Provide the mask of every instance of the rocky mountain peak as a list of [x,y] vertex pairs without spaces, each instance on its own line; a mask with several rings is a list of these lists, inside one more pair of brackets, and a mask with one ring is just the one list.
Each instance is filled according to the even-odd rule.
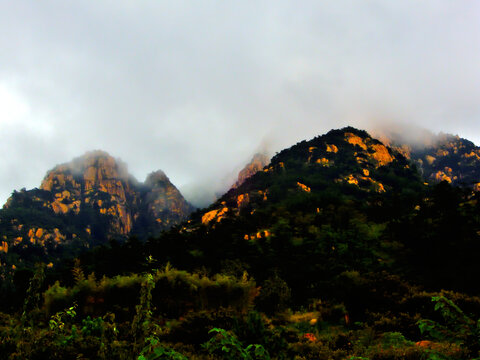
[[105,181],[112,180],[123,180],[130,181],[134,180],[128,173],[126,165],[122,162],[114,158],[104,151],[96,150],[87,153],[69,162],[57,166],[48,172],[39,189],[50,191],[67,186],[76,188],[78,183],[85,182],[85,191],[102,185]]
[[160,185],[168,184],[171,182],[170,181],[166,174],[161,170],[157,170],[149,174],[146,179],[144,184],[148,187],[153,188],[154,188]]
[[231,188],[236,188],[243,184],[246,180],[257,172],[262,170],[269,163],[270,159],[265,153],[256,153],[248,164],[239,172],[237,181]]
[[[54,240],[55,246],[79,239],[89,242],[101,242],[113,237],[126,237],[134,233],[134,227],[147,236],[154,235],[186,218],[193,209],[169,180],[163,171],[157,171],[150,174],[143,185],[128,173],[127,166],[120,160],[114,158],[106,152],[97,150],[89,152],[69,162],[57,166],[48,172],[38,189],[15,192],[8,201],[8,210],[13,214],[18,211],[19,216],[27,209],[35,209],[39,217],[25,220],[14,219],[2,225],[2,216],[0,212],[0,227],[5,226],[15,240],[11,245],[28,246],[32,244],[46,244]],[[38,218],[45,220],[40,222]]]

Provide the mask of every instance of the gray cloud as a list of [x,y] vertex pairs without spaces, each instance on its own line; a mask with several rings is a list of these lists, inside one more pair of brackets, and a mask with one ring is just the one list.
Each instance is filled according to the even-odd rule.
[[[0,165],[0,201],[4,202],[13,189],[37,187],[48,169],[92,149],[103,149],[124,160],[133,174],[141,181],[151,170],[162,169],[191,198],[209,198],[213,192],[225,187],[225,180],[267,139],[275,151],[329,130],[349,124],[360,127],[371,127],[375,122],[392,121],[412,123],[437,131],[453,132],[479,143],[480,87],[480,4],[472,1],[434,0],[372,1],[337,0],[327,1],[80,1],[76,2],[52,1],[0,0],[0,147],[3,156]],[[199,190],[191,184],[209,184]]]

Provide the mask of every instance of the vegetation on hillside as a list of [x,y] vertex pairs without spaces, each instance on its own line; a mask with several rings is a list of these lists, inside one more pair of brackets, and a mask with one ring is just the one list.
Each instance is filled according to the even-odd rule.
[[469,188],[458,188],[447,182],[425,184],[415,166],[402,155],[355,129],[347,128],[296,145],[277,154],[268,166],[225,195],[207,209],[195,212],[189,221],[145,242],[132,238],[125,242],[112,241],[49,267],[21,268],[3,273],[1,298],[4,314],[0,316],[1,359],[41,359],[48,354],[51,359],[355,359],[472,359],[479,357],[480,291],[474,280],[480,275],[476,260],[480,249],[479,194]]

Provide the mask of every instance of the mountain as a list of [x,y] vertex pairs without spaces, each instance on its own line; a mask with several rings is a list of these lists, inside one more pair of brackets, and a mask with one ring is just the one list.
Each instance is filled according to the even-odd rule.
[[241,274],[240,269],[246,269],[261,283],[278,276],[288,284],[298,302],[338,291],[330,287],[343,272],[378,273],[384,271],[402,276],[410,281],[434,288],[441,286],[451,289],[472,290],[472,284],[459,274],[479,273],[470,258],[479,246],[478,202],[475,193],[468,189],[455,188],[444,182],[426,182],[416,164],[401,151],[384,144],[364,131],[347,127],[297,144],[276,154],[268,165],[228,192],[208,208],[193,213],[189,221],[155,241],[149,243],[145,251],[161,263],[169,261],[176,266],[193,270],[203,266],[213,272],[230,272]]
[[147,236],[156,235],[185,219],[193,209],[161,170],[149,175],[144,183],[139,182],[129,174],[125,164],[102,151],[92,151],[68,163],[57,166],[48,172],[38,189],[15,191],[0,212],[0,230],[5,244],[11,251],[20,248],[43,248],[46,252],[60,245],[74,244],[88,246],[102,243],[112,238],[126,238],[131,235]]
[[446,181],[455,185],[468,186],[480,191],[480,148],[470,141],[453,135],[445,134],[440,134],[433,145],[422,147],[412,148],[411,157],[419,166],[425,178],[432,181]]
[[[333,130],[323,136],[317,137],[309,141],[303,141],[288,149],[284,150],[272,158],[270,163],[264,167],[255,166],[259,162],[253,162],[253,166],[248,166],[239,174],[239,180],[233,188],[209,208],[202,218],[204,224],[217,222],[231,214],[238,214],[241,209],[250,204],[260,205],[270,199],[268,203],[285,201],[289,197],[304,193],[316,194],[331,188],[347,189],[346,193],[358,192],[363,193],[382,193],[399,186],[399,182],[411,182],[410,186],[420,186],[420,178],[412,165],[402,153],[386,146],[363,131],[349,127],[341,130]],[[260,168],[257,172],[252,171],[256,168]]]
[[[478,256],[480,252],[480,194],[470,187],[454,186],[455,178],[441,182],[420,161],[440,149],[437,141],[423,147],[424,155],[415,155],[419,148],[380,141],[364,131],[347,127],[298,143],[274,156],[269,163],[224,194],[208,208],[195,211],[187,220],[143,242],[131,238],[124,242],[111,241],[75,255],[75,261],[62,259],[35,270],[2,266],[0,306],[13,314],[1,316],[0,335],[3,353],[29,358],[44,358],[47,353],[59,358],[73,358],[80,352],[90,358],[105,358],[105,348],[115,359],[162,355],[206,359],[225,358],[225,352],[248,354],[254,343],[257,358],[287,359],[422,359],[427,358],[460,359],[478,358],[480,352],[477,324],[480,317],[480,292],[475,279],[479,278]],[[1,214],[1,226],[16,226],[29,233],[33,225],[50,222],[50,229],[79,229],[91,223],[91,240],[102,231],[125,231],[129,216],[133,224],[129,234],[165,223],[151,220],[178,196],[164,187],[170,183],[162,172],[153,173],[143,185],[131,178],[119,162],[100,156],[101,160],[83,161],[48,174],[42,188],[16,193]],[[469,148],[463,140],[449,138],[443,159],[456,154],[461,164]],[[28,255],[18,245],[15,253],[23,259],[39,250],[54,254],[60,247],[37,247],[26,240]],[[60,243],[75,242],[68,237]]]

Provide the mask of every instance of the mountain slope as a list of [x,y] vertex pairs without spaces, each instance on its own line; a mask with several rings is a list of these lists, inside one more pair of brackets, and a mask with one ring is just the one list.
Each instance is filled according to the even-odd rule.
[[204,267],[213,272],[223,271],[240,275],[245,269],[263,284],[279,277],[289,285],[296,302],[333,291],[330,286],[343,272],[354,271],[366,272],[399,271],[409,251],[399,241],[400,233],[394,226],[401,221],[406,221],[415,214],[429,190],[416,169],[402,154],[386,146],[363,131],[351,128],[332,131],[309,141],[303,141],[277,154],[266,167],[249,178],[237,188],[231,190],[208,208],[194,213],[188,222],[147,244],[145,252],[162,263],[169,261],[176,266],[193,270]]
[[290,197],[295,197],[300,194],[308,194],[314,197],[327,190],[337,191],[363,198],[369,194],[380,194],[395,188],[421,187],[422,183],[417,171],[401,153],[385,146],[381,142],[370,137],[366,132],[351,128],[346,128],[341,130],[334,130],[323,136],[317,137],[309,141],[303,141],[277,154],[265,168],[244,181],[240,186],[232,189],[212,206],[202,217],[202,224],[218,222],[230,214],[238,214],[240,210],[249,204],[253,207],[285,201]]
[[147,244],[145,252],[162,263],[169,261],[176,266],[193,270],[206,267],[211,272],[222,271],[239,275],[245,269],[263,284],[279,277],[288,284],[296,301],[325,296],[340,296],[332,286],[346,274],[352,272],[363,274],[391,273],[427,287],[467,291],[474,291],[472,283],[466,280],[466,274],[480,274],[472,258],[480,249],[480,223],[477,215],[479,203],[476,194],[468,189],[454,188],[446,182],[426,184],[416,166],[399,151],[385,145],[363,131],[352,128],[343,128],[297,144],[278,153],[265,168],[252,176],[237,188],[231,190],[208,208],[195,212],[188,222]]

